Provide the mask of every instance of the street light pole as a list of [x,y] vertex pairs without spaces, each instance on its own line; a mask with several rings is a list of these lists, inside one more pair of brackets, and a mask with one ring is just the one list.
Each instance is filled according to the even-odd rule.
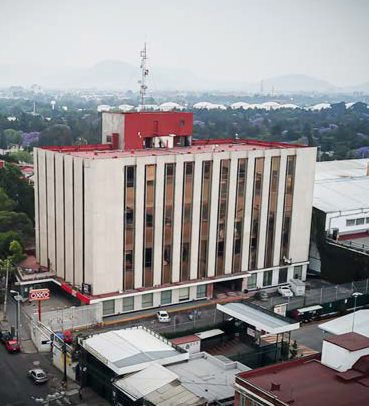
[[3,316],[3,321],[6,321],[7,319],[7,300],[8,290],[9,272],[9,262],[7,259],[6,264],[6,276],[5,293],[4,301]]
[[16,294],[16,296],[14,296],[15,301],[16,299],[17,305],[16,317],[17,335],[17,342],[19,346],[20,344],[20,331],[19,327],[20,323],[20,302],[22,298],[22,297],[17,291],[11,290],[10,289],[10,293]]
[[359,292],[355,292],[351,295],[354,297],[354,306],[352,322],[352,332],[354,332],[355,315],[356,309],[357,297],[362,295],[363,294]]

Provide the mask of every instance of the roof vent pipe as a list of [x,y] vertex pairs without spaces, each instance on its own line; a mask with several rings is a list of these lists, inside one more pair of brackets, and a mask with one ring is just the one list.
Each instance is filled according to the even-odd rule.
[[282,386],[278,383],[276,383],[272,382],[271,385],[271,389],[269,389],[273,392],[274,391],[280,391],[280,386]]

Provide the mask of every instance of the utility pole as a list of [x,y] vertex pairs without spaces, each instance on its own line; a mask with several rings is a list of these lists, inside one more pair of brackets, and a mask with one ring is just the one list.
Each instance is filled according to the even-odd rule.
[[3,321],[6,321],[7,319],[7,315],[6,317],[7,311],[7,302],[8,290],[9,272],[9,268],[10,262],[7,258],[6,263],[6,276],[5,293],[4,301],[3,316]]
[[20,345],[20,305],[20,301],[22,300],[22,296],[16,291],[12,290],[10,290],[10,293],[15,294],[16,294],[16,296],[14,296],[14,300],[16,300],[17,304],[16,319],[17,333],[17,344]]

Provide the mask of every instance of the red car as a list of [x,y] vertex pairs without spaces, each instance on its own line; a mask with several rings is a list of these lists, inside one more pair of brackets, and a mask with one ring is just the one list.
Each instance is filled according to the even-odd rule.
[[20,347],[17,341],[15,340],[9,340],[5,342],[6,349],[7,349],[9,353],[20,352]]

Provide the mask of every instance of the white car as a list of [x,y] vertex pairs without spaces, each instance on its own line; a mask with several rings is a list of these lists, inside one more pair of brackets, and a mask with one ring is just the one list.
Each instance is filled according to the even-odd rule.
[[279,294],[283,297],[293,297],[293,293],[290,288],[289,286],[285,285],[283,286],[279,286],[278,289],[277,288]]
[[168,322],[170,322],[170,318],[167,312],[168,311],[161,311],[157,312],[157,319],[158,321],[163,323]]

